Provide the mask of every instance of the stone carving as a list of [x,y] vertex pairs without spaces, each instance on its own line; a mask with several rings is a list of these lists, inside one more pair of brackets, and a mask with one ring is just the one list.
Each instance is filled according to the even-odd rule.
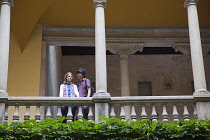
[[93,0],[94,4],[94,8],[98,7],[102,7],[106,8],[106,1],[108,0]]
[[5,4],[9,4],[12,8],[14,5],[14,4],[13,0],[0,0],[0,5]]
[[174,45],[176,46],[172,47],[175,49],[175,52],[181,51],[180,52],[186,55],[189,55],[190,53],[190,44],[188,43],[178,43]]
[[143,45],[145,44],[141,43],[111,43],[107,44],[107,51],[108,49],[111,53],[116,54],[118,54],[119,55],[121,60],[127,60],[129,56],[130,55],[131,55],[137,52],[138,51],[142,52],[143,50]]
[[186,8],[190,5],[195,4],[193,5],[197,5],[199,0],[185,0],[184,5],[185,9]]

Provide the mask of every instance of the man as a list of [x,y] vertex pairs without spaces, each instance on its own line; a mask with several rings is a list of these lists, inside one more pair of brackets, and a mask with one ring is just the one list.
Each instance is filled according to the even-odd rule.
[[[91,95],[91,83],[89,79],[85,78],[86,74],[86,70],[82,68],[79,68],[77,72],[77,76],[79,80],[80,81],[78,85],[79,97],[90,97]],[[87,106],[82,106],[82,110],[83,116],[84,119],[88,120],[89,107]]]

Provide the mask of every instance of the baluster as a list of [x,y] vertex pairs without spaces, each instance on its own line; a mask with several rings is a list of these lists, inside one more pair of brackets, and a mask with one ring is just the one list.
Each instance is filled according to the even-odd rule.
[[[72,108],[71,106],[68,106],[67,121],[67,122],[71,122],[72,120],[73,115],[72,114],[72,110],[71,112]],[[76,115],[76,113],[74,114]],[[76,112],[77,112],[77,111],[76,110]],[[75,117],[76,117],[77,116],[75,116]]]
[[24,120],[30,120],[30,106],[26,106],[26,111],[24,116]]
[[183,112],[184,119],[185,121],[189,121],[190,120],[189,117],[189,113],[186,105],[184,105],[184,114]]
[[125,114],[124,105],[121,106],[121,111],[120,116],[121,120],[123,120],[124,122],[125,118]]
[[152,107],[152,112],[151,114],[152,118],[153,123],[154,122],[158,121],[157,117],[157,113],[154,105]]
[[[58,108],[56,117],[59,118],[57,117],[62,117],[61,110],[61,106],[56,107]],[[70,109],[70,111],[71,111],[71,110]]]
[[36,112],[35,116],[36,122],[40,122],[41,119],[39,118],[41,117],[40,110],[40,106],[36,106]]
[[52,118],[52,116],[50,110],[51,107],[49,105],[47,108],[46,119]]
[[142,107],[142,113],[141,114],[142,120],[147,119],[147,114],[145,110],[145,106],[143,104]]
[[79,106],[78,119],[80,122],[82,120],[83,116],[82,112],[82,108],[83,107]]
[[91,122],[93,121],[93,115],[92,106],[90,106],[89,109],[88,121]]
[[193,116],[194,114],[194,119],[198,119],[197,109],[196,105],[194,105],[194,109]]
[[7,124],[8,124],[8,106],[5,106],[5,110],[4,123]]
[[178,114],[176,105],[173,106],[173,111],[172,116],[173,114],[173,120],[174,122],[178,122],[179,121],[179,117],[177,116],[180,114]]
[[111,106],[110,118],[115,118],[116,116],[114,110],[114,106]]
[[13,116],[13,122],[18,122],[19,120],[19,106],[17,105],[16,104],[15,109]]
[[163,109],[162,118],[163,121],[168,121],[168,114],[166,110],[166,107],[167,106],[163,105]]
[[132,121],[136,121],[136,117],[137,117],[135,110],[135,106],[133,104],[131,108],[132,109],[131,114],[131,119]]

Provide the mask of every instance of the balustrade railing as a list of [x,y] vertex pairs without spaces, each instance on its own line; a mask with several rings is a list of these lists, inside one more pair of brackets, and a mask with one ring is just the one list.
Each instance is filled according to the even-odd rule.
[[[197,119],[197,113],[193,96],[131,96],[127,97],[111,97],[110,101],[108,101],[109,105],[109,118],[119,118],[125,121],[126,117],[126,113],[125,106],[130,106],[130,120],[135,121],[145,119],[150,119],[153,121],[167,121],[171,122],[172,121],[176,122],[180,120],[184,120]],[[30,120],[32,115],[30,110],[32,106],[35,106],[36,112],[33,118],[38,122],[44,119],[52,118],[51,109],[52,106],[57,106],[57,111],[56,118],[62,116],[61,111],[61,106],[68,106],[70,111],[68,111],[67,117],[67,121],[72,121],[72,117],[71,108],[73,106],[78,106],[79,110],[77,117],[79,121],[83,118],[81,106],[90,106],[89,112],[88,119],[92,120],[96,119],[94,114],[95,110],[94,104],[95,105],[93,97],[86,98],[88,97],[79,97],[81,98],[74,97],[70,98],[52,97],[9,97],[6,103],[5,112],[4,123],[13,122],[19,122],[20,115],[22,115],[24,120]],[[11,120],[8,120],[9,114],[7,109],[11,107],[15,108],[13,115],[14,116],[10,116]],[[19,110],[21,106],[25,106],[25,113],[21,114]],[[41,109],[44,110],[46,111],[41,111]]]

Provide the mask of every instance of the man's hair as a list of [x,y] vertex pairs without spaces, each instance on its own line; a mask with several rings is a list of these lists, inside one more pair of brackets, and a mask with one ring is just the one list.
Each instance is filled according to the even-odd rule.
[[77,70],[77,74],[80,73],[85,76],[86,74],[86,70],[82,68],[80,68]]

